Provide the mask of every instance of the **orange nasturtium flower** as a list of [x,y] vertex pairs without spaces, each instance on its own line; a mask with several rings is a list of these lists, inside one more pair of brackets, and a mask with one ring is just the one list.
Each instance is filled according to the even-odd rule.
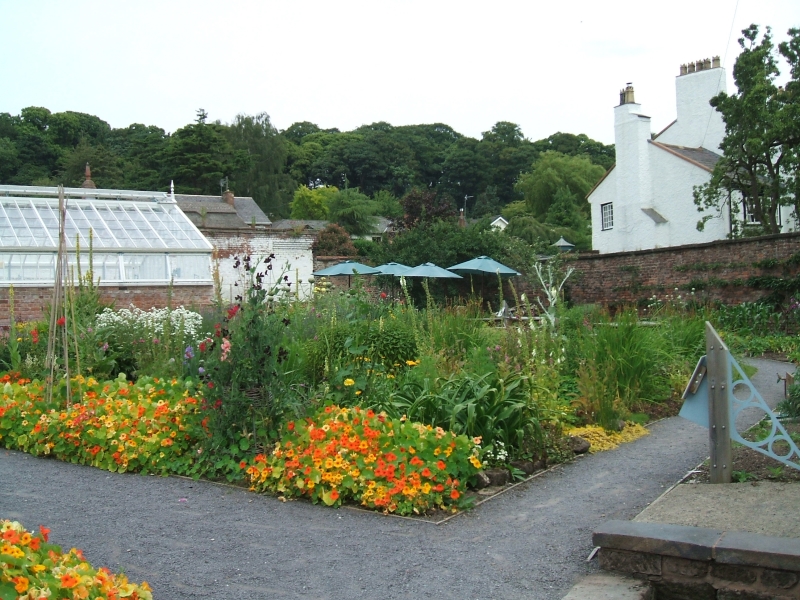
[[70,574],[66,574],[61,577],[61,588],[67,589],[75,587],[79,583],[79,579],[74,576],[75,575]]

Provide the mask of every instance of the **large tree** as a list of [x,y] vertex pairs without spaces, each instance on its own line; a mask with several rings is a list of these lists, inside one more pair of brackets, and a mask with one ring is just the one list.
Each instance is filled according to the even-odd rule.
[[586,156],[569,156],[553,151],[547,151],[541,155],[533,165],[531,172],[522,175],[517,186],[533,215],[543,221],[559,190],[565,189],[575,198],[576,208],[587,214],[589,208],[585,196],[596,182],[602,177],[605,171],[602,167],[593,163]]
[[[716,212],[729,209],[734,216],[746,211],[765,233],[779,233],[782,225],[778,216],[779,206],[793,206],[795,217],[800,216],[800,197],[798,187],[800,128],[800,29],[788,30],[789,40],[775,48],[769,26],[759,41],[759,27],[751,24],[738,41],[743,50],[734,64],[733,74],[737,89],[735,94],[720,93],[709,102],[720,112],[725,123],[726,132],[721,147],[723,156],[716,164],[709,182],[695,189],[695,201],[699,210]],[[782,55],[790,65],[791,78],[784,89],[778,86],[775,79],[780,75],[777,54]],[[705,214],[697,225],[701,231],[705,223],[713,214]],[[733,234],[742,233],[739,227]],[[734,218],[734,225],[742,221]]]

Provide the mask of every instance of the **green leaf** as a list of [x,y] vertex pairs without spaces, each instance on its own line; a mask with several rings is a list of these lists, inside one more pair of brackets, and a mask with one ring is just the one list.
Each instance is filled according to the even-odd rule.
[[9,582],[5,583],[0,583],[0,600],[17,600],[18,595],[13,585]]
[[251,444],[250,445],[250,440],[247,438],[241,438],[239,442],[239,448],[243,451],[245,451],[249,449]]

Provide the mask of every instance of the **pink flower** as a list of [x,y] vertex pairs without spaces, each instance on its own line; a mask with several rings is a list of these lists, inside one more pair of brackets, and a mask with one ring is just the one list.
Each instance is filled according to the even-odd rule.
[[231,343],[227,338],[223,338],[222,342],[221,347],[222,352],[221,353],[220,360],[223,361],[227,360],[229,354],[231,349]]

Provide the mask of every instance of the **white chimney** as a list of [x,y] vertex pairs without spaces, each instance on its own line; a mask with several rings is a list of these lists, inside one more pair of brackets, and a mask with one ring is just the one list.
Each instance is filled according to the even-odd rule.
[[709,103],[710,99],[726,89],[725,71],[719,65],[719,56],[712,60],[706,59],[695,63],[697,67],[694,72],[690,62],[687,74],[681,67],[681,74],[676,79],[676,96],[677,122],[671,126],[658,138],[658,142],[695,148],[703,147],[714,152],[720,153],[719,146],[725,135],[724,123],[719,112],[712,108]]
[[621,97],[625,102],[614,108],[615,118],[615,134],[617,199],[625,198],[628,206],[639,204],[650,196],[649,140],[651,139],[651,125],[649,116],[641,114],[641,105],[634,101],[632,85],[628,84]]

